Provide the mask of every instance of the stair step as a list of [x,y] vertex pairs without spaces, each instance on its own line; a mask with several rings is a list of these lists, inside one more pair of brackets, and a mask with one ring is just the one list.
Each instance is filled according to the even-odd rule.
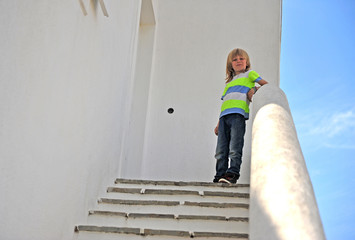
[[236,221],[237,219],[228,220],[225,216],[223,220],[221,216],[179,215],[175,216],[170,214],[154,214],[156,213],[143,214],[135,213],[131,214],[127,217],[121,214],[115,215],[106,212],[103,214],[91,214],[87,224],[99,225],[101,226],[124,227],[147,228],[151,229],[189,231],[211,231],[211,230],[219,232],[242,233],[248,233],[248,223],[247,219],[243,218],[244,221]]
[[249,194],[247,193],[232,192],[210,191],[204,191],[182,190],[160,189],[156,189],[134,188],[129,188],[113,187],[109,187],[107,190],[108,193],[114,192],[115,193],[120,193],[141,194],[145,194],[166,195],[188,195],[203,196],[224,197],[232,197],[245,198],[249,198]]
[[146,200],[132,200],[120,199],[100,198],[99,203],[115,204],[128,205],[145,205],[166,206],[176,206],[180,205],[185,206],[209,207],[220,208],[244,208],[248,209],[249,208],[249,204],[239,203],[228,203],[206,202],[202,202],[180,201],[168,201]]
[[75,227],[75,232],[81,232],[85,231],[90,232],[113,233],[120,234],[131,234],[145,236],[153,236],[157,235],[164,236],[178,237],[191,238],[220,238],[218,239],[225,238],[244,239],[248,239],[248,234],[234,233],[212,232],[193,232],[187,231],[165,230],[153,229],[133,228],[111,227],[106,226],[84,225],[79,225]]
[[151,240],[194,238],[213,240],[232,239],[248,239],[249,219],[249,184],[235,184],[196,182],[183,182],[124,179],[116,179],[114,186],[109,186],[106,192],[98,201],[97,207],[89,212],[87,220],[81,224],[76,226],[76,240],[85,240],[138,239]]
[[234,184],[221,183],[203,182],[197,182],[191,181],[193,182],[177,181],[165,181],[149,180],[129,179],[122,179],[118,178],[115,180],[115,184],[121,184],[140,185],[165,186],[169,186],[190,187],[204,187],[219,188],[223,188],[227,189],[230,188],[234,189],[239,188],[249,188],[251,184],[238,184],[240,183]]
[[241,218],[243,217],[228,217],[224,216],[206,215],[182,215],[166,214],[144,213],[129,213],[123,212],[107,211],[93,210],[89,212],[89,215],[101,215],[114,216],[118,216],[128,218],[157,218],[170,219],[191,220],[205,220],[226,221],[233,221],[244,222],[248,222],[248,218],[247,217]]
[[249,213],[249,204],[237,204],[227,207],[226,208],[226,203],[222,203],[225,207],[216,207],[217,205],[209,203],[209,207],[198,206],[204,204],[199,202],[191,204],[184,202],[183,206],[179,201],[153,201],[155,200],[144,201],[136,200],[133,202],[129,200],[117,199],[112,201],[112,199],[107,199],[107,201],[102,199],[97,206],[97,210],[110,211],[127,212],[150,213],[153,211],[158,214],[164,214],[203,215],[223,215],[227,217],[248,217]]
[[145,184],[162,185],[166,185],[185,186],[221,186],[226,187],[245,186],[249,188],[250,184],[238,184],[240,183],[234,184],[218,183],[206,182],[202,182],[190,181],[192,182],[184,181],[171,181],[151,180],[131,179],[126,179],[118,178],[114,181],[117,183],[140,184]]
[[[194,194],[201,194],[201,192],[211,192],[240,193],[244,193],[249,194],[249,184],[233,184],[219,183],[187,182],[158,181],[142,180],[116,179],[114,186],[110,186],[108,187],[129,188],[148,189],[157,190],[155,189],[164,190],[183,190],[197,192]],[[198,196],[196,195],[189,195],[192,196]],[[169,196],[168,194],[163,196]],[[191,185],[187,184],[191,183]]]
[[178,189],[172,190],[157,188],[158,189],[146,188],[139,188],[113,187],[109,187],[106,193],[102,197],[106,198],[110,198],[132,200],[143,200],[172,201],[176,201],[183,202],[181,201],[204,202],[217,202],[224,203],[224,202],[249,204],[249,193],[236,191],[230,192],[217,191],[199,190],[192,190]]

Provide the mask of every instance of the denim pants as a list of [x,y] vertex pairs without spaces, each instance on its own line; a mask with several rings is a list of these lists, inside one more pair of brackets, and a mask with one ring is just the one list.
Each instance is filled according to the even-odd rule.
[[[244,143],[245,125],[245,118],[240,114],[229,114],[220,118],[219,122],[218,133],[218,138],[215,157],[217,161],[216,164],[216,177],[222,177],[226,173],[231,173],[235,174],[239,177],[241,162],[242,164],[242,152]],[[230,159],[230,165],[229,162],[229,157]]]

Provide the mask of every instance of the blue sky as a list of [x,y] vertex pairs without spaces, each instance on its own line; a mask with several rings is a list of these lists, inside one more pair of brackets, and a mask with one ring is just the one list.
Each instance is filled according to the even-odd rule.
[[303,152],[316,196],[325,232],[328,240],[355,240],[355,234],[355,78],[355,0],[283,0],[283,10],[281,50],[281,87],[287,95]]

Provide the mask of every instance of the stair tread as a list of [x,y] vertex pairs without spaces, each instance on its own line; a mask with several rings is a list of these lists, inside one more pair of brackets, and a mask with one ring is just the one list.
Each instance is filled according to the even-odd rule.
[[173,206],[177,206],[181,205],[186,206],[209,207],[224,208],[249,208],[249,204],[241,203],[229,203],[207,202],[203,202],[181,201],[171,201],[149,200],[130,200],[122,199],[104,198],[100,198],[99,202],[101,203],[112,204],[135,205],[154,205]]
[[120,183],[125,184],[142,184],[151,185],[180,186],[201,186],[214,187],[231,188],[246,187],[250,187],[250,184],[242,184],[238,183],[236,184],[218,183],[206,182],[190,181],[192,182],[184,181],[171,181],[153,180],[149,180],[131,179],[127,179],[117,178],[115,181],[116,184]]
[[171,214],[167,214],[145,213],[129,213],[113,211],[92,210],[88,213],[91,215],[97,214],[102,215],[118,216],[122,217],[131,218],[166,218],[170,219],[189,220],[210,220],[231,221],[237,221],[248,222],[248,218],[244,217],[231,217],[212,215],[196,215],[176,214],[178,215]]
[[79,233],[80,239],[98,239],[92,236],[103,236],[103,239],[110,239],[116,236],[120,239],[167,239],[195,238],[206,239],[248,239],[249,211],[249,184],[234,184],[203,182],[165,181],[126,179],[117,178],[114,185],[107,188],[105,195],[100,197],[94,210],[89,211],[89,217],[85,224],[77,225],[75,229]]
[[119,193],[140,194],[165,195],[192,195],[201,196],[222,197],[232,197],[245,198],[249,198],[249,194],[247,193],[232,192],[214,191],[205,191],[185,190],[165,189],[133,188],[111,187],[110,186],[107,190],[108,193]]
[[215,232],[203,232],[199,231],[195,232],[191,231],[169,230],[151,229],[119,227],[104,226],[88,225],[79,225],[75,227],[75,231],[78,232],[84,231],[93,232],[114,233],[123,234],[132,234],[145,236],[154,235],[176,236],[179,237],[192,237],[196,238],[201,237],[210,237],[231,238],[237,238],[248,239],[248,234],[244,233],[237,233]]

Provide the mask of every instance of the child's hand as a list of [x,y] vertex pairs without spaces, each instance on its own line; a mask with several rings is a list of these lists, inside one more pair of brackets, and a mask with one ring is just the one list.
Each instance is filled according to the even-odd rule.
[[218,135],[219,121],[219,119],[216,127],[215,126],[214,132],[217,137]]
[[252,102],[252,98],[255,93],[254,89],[252,87],[252,90],[251,88],[247,94],[248,99],[251,103]]

